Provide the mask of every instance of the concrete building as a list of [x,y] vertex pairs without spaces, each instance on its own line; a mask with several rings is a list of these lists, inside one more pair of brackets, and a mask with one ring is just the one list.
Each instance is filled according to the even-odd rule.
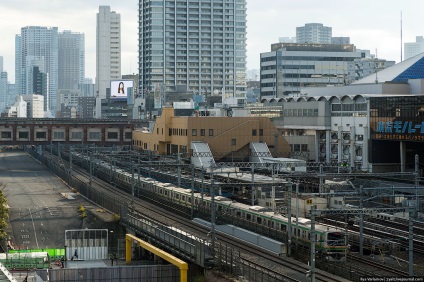
[[25,94],[27,95],[22,95],[23,100],[27,103],[27,117],[30,118],[43,118],[44,116],[44,97],[41,95],[29,94]]
[[350,44],[350,37],[332,37],[331,40],[331,44],[339,44],[341,45]]
[[83,96],[78,98],[77,116],[80,118],[94,118],[96,102],[96,98],[94,96],[88,97]]
[[27,102],[24,101],[22,96],[17,96],[16,99],[15,103],[4,111],[5,114],[3,116],[7,117],[11,117],[26,118],[27,116]]
[[54,111],[57,104],[56,98],[57,100],[58,72],[58,31],[57,27],[28,26],[21,28],[21,34],[16,36],[15,43],[15,64],[16,91],[20,94],[32,94],[32,90],[29,87],[28,80],[30,80],[32,76],[27,74],[30,69],[33,64],[39,66],[41,65],[33,63],[35,59],[42,60],[44,67],[43,73],[48,74],[48,88],[49,96],[47,98],[49,109]]
[[376,81],[378,81],[378,72],[386,68],[391,67],[395,65],[395,61],[388,61],[384,59],[366,57],[364,58],[356,59],[348,64],[347,80],[348,84],[352,83],[368,76],[374,75]]
[[67,30],[58,33],[58,89],[78,89],[78,85],[83,84],[85,75],[85,38],[83,33],[77,33]]
[[[415,154],[419,155],[420,160],[424,158],[424,152],[422,144],[424,140],[424,130],[422,130],[424,119],[424,53],[378,72],[379,80],[376,84],[374,75],[362,79],[348,86],[340,86],[313,88],[302,88],[299,95],[284,98],[263,100],[263,114],[274,113],[273,122],[293,149],[291,157],[300,157],[309,161],[332,163],[347,163],[351,168],[372,172],[397,171],[405,171],[413,168]],[[256,108],[256,113],[262,109]]]
[[111,10],[110,6],[99,6],[99,11],[97,14],[96,39],[96,95],[101,99],[106,98],[106,89],[110,87],[110,80],[119,80],[121,77],[121,22],[120,15]]
[[80,92],[82,97],[95,97],[95,86],[91,78],[84,78],[83,83],[78,85],[78,88]]
[[306,26],[300,27],[296,27],[296,37],[297,43],[314,43],[327,44],[331,44],[332,32],[332,28],[330,27],[323,26],[323,24],[319,23],[308,23],[304,25]]
[[404,58],[405,60],[424,52],[424,37],[422,36],[416,36],[416,41],[414,42],[405,42],[404,45]]
[[244,97],[245,93],[246,57],[246,0],[212,1],[174,1],[162,2],[139,0],[139,88],[144,92],[153,93],[155,89],[162,89],[158,94],[166,98],[163,104],[168,101],[169,96],[176,95],[180,92],[206,95],[212,93],[226,97]]
[[207,143],[215,161],[220,160],[249,160],[251,155],[249,147],[251,142],[258,142],[265,143],[273,154],[274,157],[280,157],[287,156],[290,150],[288,144],[278,133],[277,129],[268,118],[246,117],[177,116],[174,115],[174,109],[171,107],[164,107],[161,114],[156,120],[150,130],[145,128],[133,131],[133,148],[146,151],[149,150],[157,154],[163,154],[170,155],[178,153],[190,153],[192,142],[197,141]]
[[49,95],[49,89],[48,84],[49,86],[48,74],[45,73],[41,71],[39,66],[33,66],[32,69],[32,92],[33,94],[42,95],[44,98],[44,111],[48,111],[49,107],[48,101]]
[[80,93],[78,89],[62,89],[58,90],[58,103],[59,103],[57,107],[61,109],[62,111],[62,105],[70,107],[74,107],[77,108],[80,95]]
[[3,58],[4,57],[0,56],[0,112],[4,110],[7,106],[8,90],[8,73],[3,71]]
[[260,73],[261,89],[261,97],[274,97],[279,98],[292,93],[299,93],[302,87],[311,87],[331,85],[344,85],[348,83],[348,68],[349,64],[362,57],[362,53],[357,51],[353,44],[342,45],[338,44],[326,44],[286,43],[277,43],[271,45],[271,52],[260,53],[261,75]]

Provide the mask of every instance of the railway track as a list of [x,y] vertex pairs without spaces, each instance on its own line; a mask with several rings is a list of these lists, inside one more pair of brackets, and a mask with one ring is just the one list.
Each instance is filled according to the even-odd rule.
[[[276,281],[307,281],[306,274],[310,267],[290,258],[284,258],[278,257],[252,245],[247,245],[241,241],[233,239],[235,238],[217,233],[216,237],[218,242],[229,245],[240,253],[240,261],[246,264],[255,266],[253,267],[276,278]],[[163,203],[158,202],[154,199],[143,196],[142,199],[134,198],[134,209],[141,215],[147,216],[160,223],[176,227],[203,239],[207,239],[206,234],[210,231],[186,218],[191,216],[187,212],[185,216],[177,215],[172,211],[172,207],[168,206],[161,208],[158,205],[163,207]],[[119,197],[119,201],[129,203],[133,201],[133,197],[127,193],[123,192],[112,186],[108,183],[94,177],[91,177],[92,188],[100,190],[109,197],[114,198]],[[74,166],[73,171],[73,177],[84,183],[89,183],[90,179],[90,175],[86,170]],[[341,281],[341,278],[316,269],[316,281]],[[57,156],[49,156],[54,160],[58,161]],[[215,249],[216,254],[219,249]]]
[[386,276],[391,277],[396,276],[407,277],[409,276],[408,272],[385,265],[356,255],[349,254],[348,257],[351,260],[355,261],[355,262],[363,264],[363,266],[367,268],[371,267],[375,271],[377,270],[381,272],[374,272],[375,275],[380,276]]
[[[226,236],[217,235],[217,237],[220,242],[230,245],[241,253],[240,260],[244,261],[273,276],[282,278],[277,281],[303,281],[306,273],[310,268],[306,266],[301,268],[298,262],[289,261],[285,261],[280,258],[270,255],[265,254],[262,249],[259,249],[236,242],[233,238],[226,238]],[[185,230],[190,229],[190,233],[197,236],[204,236],[209,230],[194,225],[187,217],[191,217],[189,213],[177,218],[173,212],[170,216],[169,211],[165,212],[159,211],[157,205],[153,205],[149,207],[146,203],[138,199],[134,202],[137,211],[144,215],[149,216],[155,215],[155,219],[165,224],[174,226]],[[404,276],[407,273],[384,265],[363,260],[362,263],[380,270],[387,274]],[[117,188],[110,187],[110,185],[93,177],[92,184],[100,186],[102,190],[106,191],[111,197],[117,195]],[[79,168],[75,168],[73,172],[78,172],[78,174],[73,176],[78,178],[83,182],[87,183],[90,176],[84,169]],[[341,281],[318,271],[315,278],[319,281]],[[133,200],[132,196],[119,190],[119,197],[127,203]],[[280,269],[290,270],[294,271],[289,275],[281,271],[277,271],[270,267],[270,264],[278,265]],[[163,203],[157,202],[153,198],[143,197],[144,200],[152,201],[159,205],[163,205]],[[362,258],[357,259],[353,258],[356,261],[360,263]],[[362,273],[360,267],[355,272]],[[363,272],[369,275],[370,272]],[[298,273],[293,275],[293,272]]]
[[[404,249],[409,247],[408,243],[409,231],[398,230],[394,228],[373,223],[364,222],[364,235],[367,235],[371,237],[376,241],[380,240],[381,242],[386,241],[390,241]],[[415,227],[414,229],[414,253],[421,255],[424,255],[424,236],[420,235],[415,235]],[[319,220],[323,223],[328,224],[332,226],[336,226],[340,228],[344,228],[346,222],[328,218],[322,218]],[[348,232],[355,232],[357,235],[360,231],[359,225],[347,226]],[[359,246],[359,241],[355,235],[354,240],[349,242],[350,243]],[[367,246],[371,248],[371,245]]]

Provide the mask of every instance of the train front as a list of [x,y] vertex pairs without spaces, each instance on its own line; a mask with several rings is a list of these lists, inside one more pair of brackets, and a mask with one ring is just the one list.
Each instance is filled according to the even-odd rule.
[[329,231],[327,234],[326,244],[325,249],[325,254],[327,259],[332,260],[340,260],[345,257],[346,252],[347,252],[349,247],[347,246],[346,239],[346,235],[344,232],[338,231]]

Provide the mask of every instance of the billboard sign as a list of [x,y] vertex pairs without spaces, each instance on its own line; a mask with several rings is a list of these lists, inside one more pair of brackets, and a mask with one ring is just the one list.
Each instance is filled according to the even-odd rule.
[[122,100],[127,99],[128,94],[132,95],[133,91],[132,91],[134,84],[133,80],[113,80],[115,81],[111,81],[110,94],[110,99],[117,99]]

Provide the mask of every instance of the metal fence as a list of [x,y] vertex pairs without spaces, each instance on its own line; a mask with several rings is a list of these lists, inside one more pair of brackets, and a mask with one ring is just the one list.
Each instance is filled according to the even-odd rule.
[[180,281],[180,273],[178,267],[171,265],[150,265],[146,266],[118,266],[110,268],[80,268],[64,269],[42,270],[36,270],[36,282],[47,281],[76,282],[79,281],[102,282],[118,281],[123,282],[136,282],[140,281],[159,282],[175,282]]

